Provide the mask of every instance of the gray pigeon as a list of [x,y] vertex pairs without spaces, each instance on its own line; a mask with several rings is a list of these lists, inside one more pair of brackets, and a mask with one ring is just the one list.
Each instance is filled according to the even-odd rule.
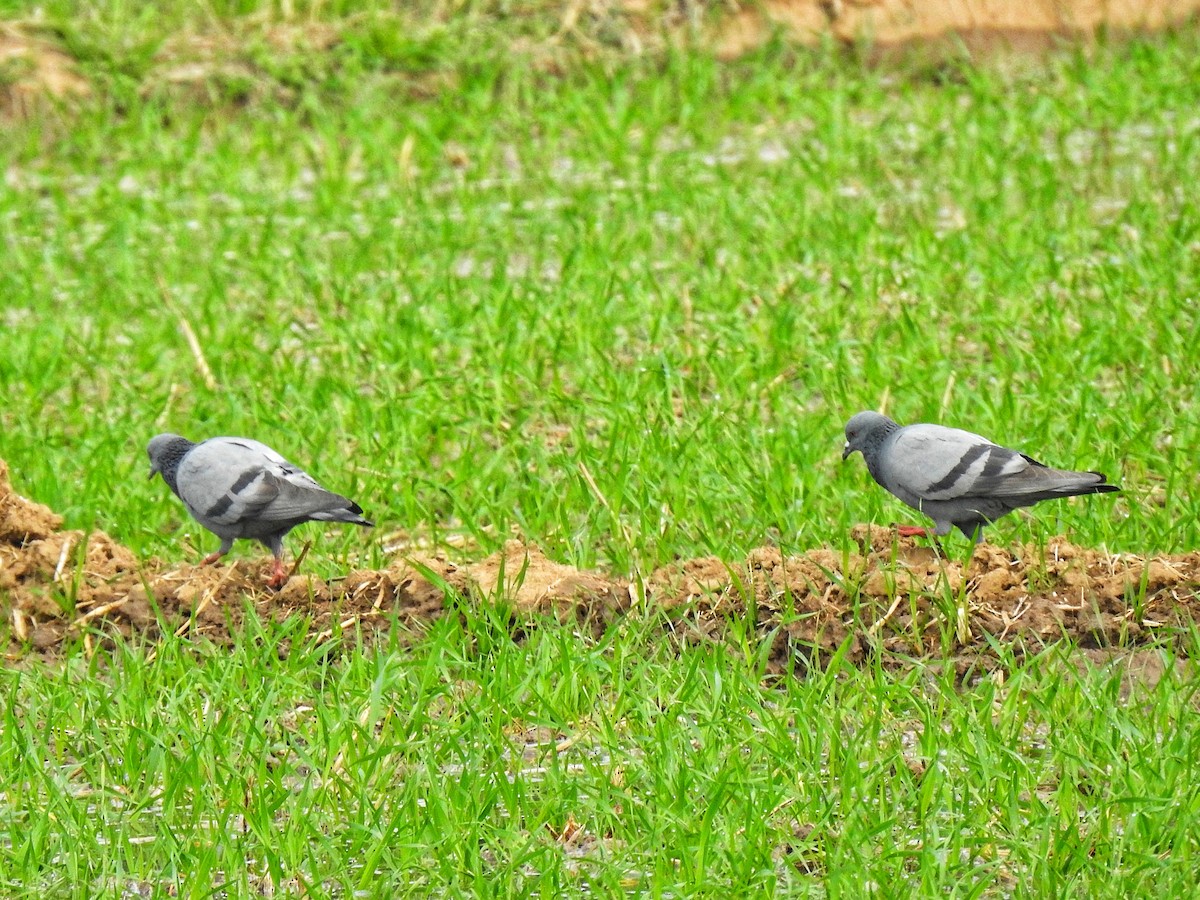
[[846,425],[843,461],[856,451],[861,451],[874,480],[909,506],[930,516],[936,525],[932,530],[902,525],[899,533],[946,535],[954,526],[977,542],[981,540],[983,526],[1016,509],[1048,499],[1117,491],[1119,487],[1107,483],[1104,474],[1053,469],[1017,451],[999,446],[978,434],[934,424],[916,424],[903,427],[882,414],[866,410],[855,415]]
[[311,520],[345,522],[369,527],[374,524],[362,517],[362,507],[344,497],[326,490],[310,476],[269,447],[255,440],[233,437],[215,437],[196,444],[176,434],[165,433],[152,438],[147,447],[151,465],[150,478],[158,473],[201,525],[221,538],[220,548],[202,561],[210,565],[229,552],[235,539],[255,539],[265,545],[274,555],[274,572],[267,585],[279,589],[288,578],[282,562],[282,539],[295,526]]

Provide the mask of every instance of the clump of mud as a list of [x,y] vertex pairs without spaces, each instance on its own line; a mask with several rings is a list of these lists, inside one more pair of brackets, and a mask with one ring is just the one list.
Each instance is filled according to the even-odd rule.
[[397,621],[418,628],[455,607],[447,592],[478,603],[502,599],[520,619],[548,614],[599,631],[635,607],[661,610],[675,641],[722,640],[733,622],[772,642],[770,664],[777,671],[823,665],[839,649],[854,663],[876,653],[893,662],[942,653],[965,665],[987,657],[996,641],[1025,653],[1067,636],[1085,648],[1131,647],[1195,621],[1199,614],[1200,552],[1150,558],[1099,553],[1056,538],[1046,548],[978,546],[969,561],[949,559],[886,528],[859,526],[853,531],[856,552],[815,549],[792,556],[766,546],[733,563],[710,557],[674,562],[634,582],[553,562],[535,546],[516,541],[482,561],[459,565],[442,554],[405,558],[380,571],[357,570],[329,582],[311,575],[294,575],[278,594],[264,589],[270,561],[239,561],[225,566],[168,565],[157,559],[141,560],[102,532],[61,531],[62,519],[46,507],[12,492],[5,463],[0,459],[0,617],[5,621],[10,661],[33,652],[51,656],[76,639],[88,647],[119,636],[158,639],[166,629],[223,644],[229,642],[249,613],[270,621],[305,615],[320,634],[371,632]]

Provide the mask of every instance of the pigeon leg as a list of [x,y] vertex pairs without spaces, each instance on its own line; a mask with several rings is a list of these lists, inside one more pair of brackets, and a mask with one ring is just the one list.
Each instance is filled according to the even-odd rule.
[[274,563],[272,576],[267,582],[268,587],[275,590],[281,589],[288,579],[288,574],[283,564],[282,558],[283,554],[282,535],[275,535],[262,540],[263,544],[272,552]]
[[215,563],[230,551],[232,546],[232,541],[225,541],[223,540],[218,550],[208,555],[201,561],[201,565],[211,565]]

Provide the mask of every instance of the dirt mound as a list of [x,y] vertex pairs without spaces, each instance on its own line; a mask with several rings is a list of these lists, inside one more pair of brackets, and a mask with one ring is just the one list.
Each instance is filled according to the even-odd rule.
[[680,641],[722,640],[736,627],[770,641],[770,666],[776,670],[822,664],[839,650],[856,663],[876,652],[891,662],[932,655],[955,658],[962,666],[994,663],[999,644],[1023,653],[1068,636],[1085,648],[1131,647],[1195,622],[1200,615],[1200,552],[1153,558],[1099,553],[1056,539],[1044,548],[978,546],[969,561],[947,559],[888,528],[859,526],[853,531],[857,552],[819,549],[788,556],[775,547],[758,548],[737,564],[709,557],[671,563],[634,582],[553,562],[536,547],[515,541],[483,561],[460,565],[439,554],[404,559],[381,571],[359,570],[328,582],[311,575],[294,575],[278,594],[264,589],[270,560],[240,561],[222,567],[169,566],[157,559],[141,560],[102,532],[61,531],[62,519],[46,507],[15,494],[9,485],[7,466],[0,459],[0,617],[7,625],[10,661],[33,652],[53,656],[68,642],[82,641],[87,649],[117,636],[156,640],[166,629],[223,644],[230,641],[249,613],[270,621],[304,615],[323,636],[389,628],[394,618],[416,630],[454,607],[446,592],[476,602],[503,602],[524,623],[544,613],[599,629],[633,609],[660,609],[671,633]]
[[967,564],[947,559],[886,527],[856,526],[857,554],[820,549],[789,557],[773,546],[752,551],[742,565],[731,565],[714,558],[691,560],[657,571],[651,578],[651,599],[667,608],[689,608],[695,635],[707,638],[724,634],[729,619],[750,616],[759,635],[773,634],[772,665],[786,667],[789,662],[820,665],[843,646],[848,660],[861,663],[873,651],[894,659],[951,653],[963,665],[973,664],[998,641],[1022,654],[1067,636],[1086,648],[1130,646],[1148,641],[1158,632],[1194,621],[1200,611],[1196,590],[1200,583],[1200,553],[1154,558],[1104,554],[1055,539],[1043,551],[1031,545],[1013,551],[989,545],[978,546]]

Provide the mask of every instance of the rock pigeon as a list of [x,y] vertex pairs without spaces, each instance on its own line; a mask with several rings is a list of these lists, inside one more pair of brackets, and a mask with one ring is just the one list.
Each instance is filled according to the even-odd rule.
[[229,552],[235,539],[260,540],[274,555],[274,572],[267,585],[278,590],[288,578],[282,562],[282,539],[292,528],[307,521],[330,521],[372,526],[362,515],[363,509],[351,500],[322,488],[313,478],[266,445],[250,439],[234,437],[215,437],[196,444],[176,434],[165,433],[155,436],[146,447],[151,464],[150,479],[157,473],[183,502],[194,519],[222,540],[219,549],[204,559],[202,564],[212,564]]
[[1047,499],[1119,491],[1119,487],[1107,483],[1104,474],[1053,469],[1017,451],[999,446],[978,434],[934,424],[915,424],[902,427],[883,414],[867,411],[856,414],[846,425],[843,460],[860,450],[874,480],[909,506],[934,519],[933,530],[901,525],[899,533],[945,535],[955,526],[979,543],[983,526],[1016,509]]

